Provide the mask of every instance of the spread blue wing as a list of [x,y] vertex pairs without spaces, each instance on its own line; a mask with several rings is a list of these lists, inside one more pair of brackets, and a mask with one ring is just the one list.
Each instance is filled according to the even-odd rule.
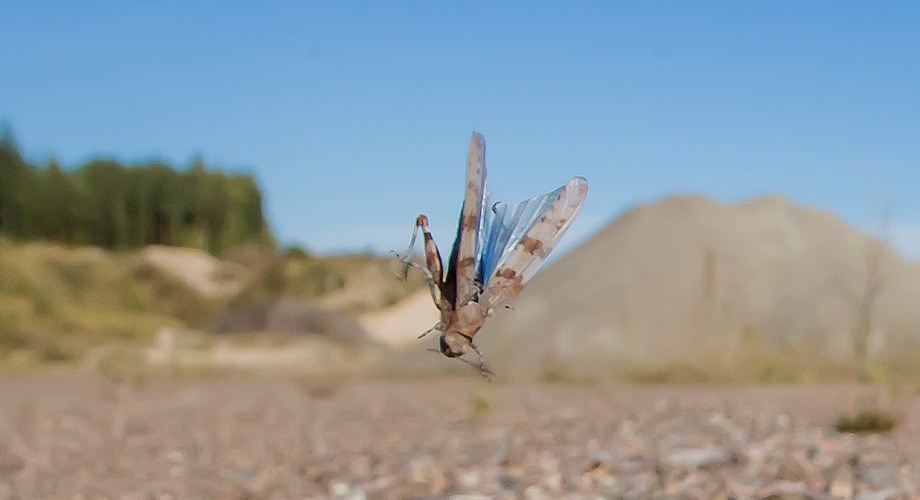
[[587,194],[587,181],[581,177],[574,177],[565,185],[550,193],[513,204],[498,203],[493,205],[485,225],[479,271],[484,287],[483,297],[490,308],[506,303],[519,293],[524,284],[532,278],[576,216]]
[[[552,248],[565,231],[580,207],[586,193],[586,182],[583,178],[577,177],[572,179],[565,185],[549,193],[531,198],[518,203],[509,203],[499,202],[492,205],[490,209],[484,211],[486,215],[482,237],[482,248],[478,270],[482,285],[487,285],[499,267],[506,262],[518,243],[539,223],[548,218],[565,219],[543,236],[541,243],[547,250]],[[549,214],[555,208],[555,213]]]
[[478,275],[481,283],[486,285],[504,257],[508,256],[514,246],[523,236],[546,212],[552,203],[565,188],[561,187],[551,192],[516,203],[498,202],[485,210],[486,215],[485,226],[483,233]]

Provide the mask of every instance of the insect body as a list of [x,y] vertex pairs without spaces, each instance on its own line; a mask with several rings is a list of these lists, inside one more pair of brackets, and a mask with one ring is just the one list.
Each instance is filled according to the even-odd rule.
[[[434,331],[440,332],[439,351],[447,357],[461,357],[471,349],[479,355],[478,368],[486,379],[491,372],[485,367],[484,357],[473,341],[474,336],[497,308],[508,305],[534,275],[575,217],[587,194],[587,181],[581,177],[573,177],[563,186],[549,193],[517,203],[492,202],[486,185],[485,145],[483,136],[474,132],[470,142],[467,161],[465,194],[457,233],[445,273],[440,253],[430,233],[427,216],[417,216],[408,251],[402,259],[404,276],[410,266],[420,269],[424,274],[434,302],[440,312],[440,321],[418,338]],[[423,232],[426,265],[422,266],[409,260],[409,253],[414,245],[419,229]]]

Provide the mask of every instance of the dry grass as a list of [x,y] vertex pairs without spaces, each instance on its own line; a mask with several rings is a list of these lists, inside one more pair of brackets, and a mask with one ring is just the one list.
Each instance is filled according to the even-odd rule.
[[896,426],[896,421],[894,417],[884,412],[877,410],[864,410],[854,415],[843,415],[838,418],[835,424],[835,428],[838,432],[845,433],[884,433],[889,432]]
[[201,324],[214,308],[196,293],[175,279],[146,264],[134,254],[107,253],[95,248],[81,248],[71,249],[49,244],[31,244],[15,245],[7,243],[0,247],[0,326],[0,356],[6,356],[15,351],[29,351],[34,353],[35,362],[78,360],[89,347],[105,342],[131,340],[148,341],[159,326],[181,324]]
[[351,312],[364,312],[395,304],[424,286],[423,278],[413,274],[407,283],[397,279],[398,264],[394,258],[383,258],[370,254],[343,255],[319,258],[301,252],[291,251],[279,255],[265,254],[259,256],[255,250],[250,249],[244,256],[230,255],[238,262],[247,264],[257,270],[256,276],[232,302],[231,307],[252,303],[262,303],[284,297],[299,300],[322,300],[324,305]]
[[[249,247],[230,254],[239,263],[251,266],[247,272],[238,274],[248,276],[248,285],[235,297],[207,297],[165,268],[146,259],[144,251],[121,253],[86,247],[71,248],[45,243],[15,244],[3,239],[0,243],[0,366],[17,365],[75,363],[104,345],[150,345],[156,332],[164,328],[208,329],[212,327],[214,315],[220,310],[240,310],[283,297],[293,301],[329,296],[331,301],[346,309],[371,309],[401,298],[419,287],[421,282],[401,283],[393,277],[392,260],[360,255],[320,259],[296,252],[278,256],[270,249]],[[315,318],[320,326],[333,324],[325,329],[345,335],[361,329],[358,324],[342,315],[315,308],[315,312],[286,319],[306,324]],[[283,329],[286,325],[266,324],[248,330]],[[172,257],[182,258],[181,248]],[[283,322],[279,312],[275,322]],[[159,249],[167,254],[172,249]]]

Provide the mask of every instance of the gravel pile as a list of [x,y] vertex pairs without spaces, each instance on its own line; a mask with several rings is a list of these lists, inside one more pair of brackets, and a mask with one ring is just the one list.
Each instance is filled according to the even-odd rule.
[[[920,439],[917,435],[920,401],[916,398],[879,399],[875,389],[863,387],[589,387],[554,385],[490,385],[474,378],[428,382],[335,383],[327,381],[250,380],[166,381],[126,384],[79,376],[32,376],[0,380],[0,497],[37,498],[392,498],[425,497],[480,498],[590,498],[594,497],[755,498],[777,495],[793,498],[911,498],[920,495]],[[854,408],[888,406],[900,419],[894,432],[874,435],[839,434],[832,429],[835,416]]]

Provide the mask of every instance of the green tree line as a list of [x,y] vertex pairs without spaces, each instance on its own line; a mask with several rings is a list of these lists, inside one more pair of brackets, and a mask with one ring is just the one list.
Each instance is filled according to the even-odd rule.
[[18,241],[47,240],[68,244],[89,244],[111,249],[129,249],[151,244],[197,247],[219,255],[222,250],[250,242],[270,242],[271,235],[264,218],[261,193],[253,177],[245,174],[231,174],[208,168],[198,159],[184,170],[156,161],[127,165],[113,160],[93,159],[73,169],[65,170],[54,160],[43,166],[33,165],[24,160],[8,132],[0,140],[0,235]]

